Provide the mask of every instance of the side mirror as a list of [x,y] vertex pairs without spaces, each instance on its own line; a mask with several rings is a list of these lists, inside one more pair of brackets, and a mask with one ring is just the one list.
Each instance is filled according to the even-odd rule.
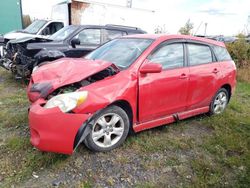
[[149,63],[147,63],[143,65],[142,66],[140,69],[140,73],[144,74],[151,73],[160,73],[162,70],[162,66],[161,64],[148,62]]
[[74,48],[76,48],[76,45],[80,45],[80,40],[77,38],[75,38],[71,40],[71,46]]

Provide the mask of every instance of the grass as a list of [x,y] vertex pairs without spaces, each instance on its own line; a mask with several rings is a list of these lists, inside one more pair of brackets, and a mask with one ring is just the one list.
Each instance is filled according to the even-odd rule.
[[[221,115],[209,117],[205,115],[198,116],[190,119],[169,125],[149,130],[129,137],[123,146],[115,151],[116,156],[111,156],[114,163],[127,165],[131,164],[132,156],[139,158],[139,164],[144,172],[152,172],[156,173],[155,180],[149,181],[139,181],[133,186],[138,187],[164,187],[170,184],[179,187],[250,187],[250,90],[250,83],[246,81],[247,76],[243,76],[238,83],[236,92],[231,101],[226,111]],[[94,154],[80,149],[78,157],[70,157],[63,155],[41,152],[33,148],[29,141],[29,130],[27,124],[27,110],[29,103],[26,97],[25,86],[20,82],[15,81],[7,71],[0,70],[0,175],[3,179],[0,183],[0,187],[8,187],[21,184],[29,180],[33,173],[42,170],[49,171],[56,175],[60,170],[70,166],[78,161],[81,167],[84,161],[80,161],[79,156],[84,155],[87,162],[96,155],[109,158],[110,153],[100,154]],[[75,183],[75,187],[91,187],[95,185],[95,179],[91,177],[81,179]],[[107,178],[107,186],[112,186],[115,182],[111,179]]]

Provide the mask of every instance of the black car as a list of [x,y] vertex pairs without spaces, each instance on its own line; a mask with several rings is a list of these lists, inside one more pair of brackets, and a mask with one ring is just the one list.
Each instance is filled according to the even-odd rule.
[[103,26],[91,25],[83,25],[81,26],[71,25],[65,27],[57,32],[47,39],[35,38],[24,38],[17,40],[11,41],[10,40],[6,46],[6,52],[5,56],[11,61],[6,64],[6,60],[4,66],[12,71],[19,78],[28,78],[31,74],[34,67],[46,61],[51,61],[59,58],[66,57],[73,57],[75,58],[82,57],[102,44],[117,37],[125,35],[138,34],[142,34],[146,32],[136,27],[121,26],[119,25],[107,25]]

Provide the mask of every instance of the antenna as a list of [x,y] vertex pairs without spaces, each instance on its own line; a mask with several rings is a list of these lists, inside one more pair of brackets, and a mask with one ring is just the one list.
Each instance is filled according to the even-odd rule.
[[127,6],[128,8],[132,8],[132,0],[127,0]]
[[206,36],[207,28],[208,23],[205,23],[205,27],[204,36]]

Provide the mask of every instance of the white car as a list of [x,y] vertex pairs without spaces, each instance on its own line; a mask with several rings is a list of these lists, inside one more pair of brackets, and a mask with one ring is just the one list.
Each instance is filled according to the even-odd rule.
[[59,30],[64,27],[64,22],[60,21],[44,20],[36,20],[26,28],[23,30],[16,31],[12,31],[4,35],[5,42],[6,41],[18,39],[25,37],[44,37],[46,38],[53,34]]
[[1,37],[3,41],[1,42],[0,47],[0,57],[3,57],[4,55],[4,51],[3,49],[7,42],[11,40],[15,40],[28,37],[31,38],[39,37],[40,38],[47,38],[65,26],[65,23],[61,21],[49,20],[36,20],[26,28],[22,30],[12,31],[8,33],[7,33],[2,37]]

